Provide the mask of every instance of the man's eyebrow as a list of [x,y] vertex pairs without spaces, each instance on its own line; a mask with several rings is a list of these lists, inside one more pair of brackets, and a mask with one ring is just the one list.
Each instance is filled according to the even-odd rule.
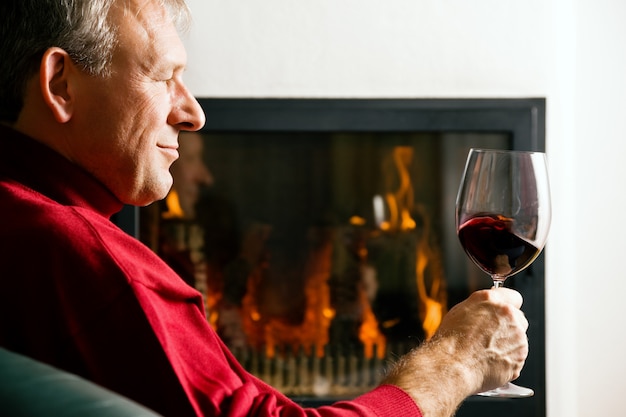
[[174,63],[172,60],[167,62],[162,62],[151,67],[152,74],[157,74],[161,75],[166,74],[171,74],[184,73],[187,69],[187,65],[180,63]]
[[187,67],[187,62],[180,59],[177,59],[174,57],[168,59],[168,57],[165,57],[164,61],[162,63],[164,67],[175,72],[182,72],[186,71]]

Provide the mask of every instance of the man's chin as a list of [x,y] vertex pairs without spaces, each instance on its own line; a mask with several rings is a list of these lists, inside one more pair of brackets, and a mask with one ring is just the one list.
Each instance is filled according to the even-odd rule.
[[168,194],[171,187],[167,187],[169,188],[151,191],[147,191],[140,193],[135,196],[130,198],[123,203],[127,204],[140,207],[144,207],[149,205],[157,201],[160,201],[166,198]]

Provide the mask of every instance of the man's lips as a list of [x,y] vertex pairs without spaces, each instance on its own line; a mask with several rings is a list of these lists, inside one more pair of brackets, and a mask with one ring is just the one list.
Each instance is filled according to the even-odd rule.
[[162,152],[172,157],[174,161],[175,160],[178,159],[179,155],[178,150],[178,145],[157,145]]

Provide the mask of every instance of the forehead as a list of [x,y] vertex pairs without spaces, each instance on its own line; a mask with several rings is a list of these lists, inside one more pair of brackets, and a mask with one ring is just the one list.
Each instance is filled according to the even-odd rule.
[[124,0],[116,2],[111,11],[110,19],[118,31],[118,52],[124,55],[135,55],[146,65],[153,65],[158,61],[168,60],[181,61],[176,63],[183,65],[186,58],[184,49],[171,15],[166,7],[158,0]]

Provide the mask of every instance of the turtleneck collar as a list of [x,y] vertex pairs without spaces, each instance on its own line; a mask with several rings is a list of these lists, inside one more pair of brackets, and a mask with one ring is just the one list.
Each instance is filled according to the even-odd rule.
[[122,209],[123,204],[98,180],[79,166],[73,163],[52,149],[30,137],[0,123],[0,179],[5,178],[13,179],[61,204],[71,206],[77,206],[90,209],[108,218]]

